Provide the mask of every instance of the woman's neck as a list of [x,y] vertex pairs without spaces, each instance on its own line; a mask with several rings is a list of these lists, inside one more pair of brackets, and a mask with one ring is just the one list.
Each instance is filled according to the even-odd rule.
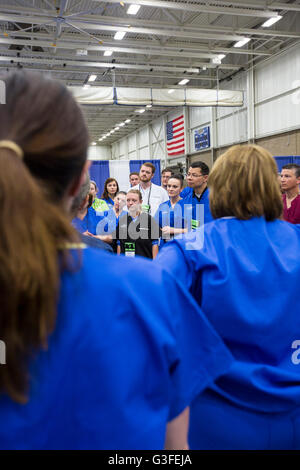
[[182,199],[178,194],[177,196],[171,197],[170,198],[171,205],[174,206],[178,201]]

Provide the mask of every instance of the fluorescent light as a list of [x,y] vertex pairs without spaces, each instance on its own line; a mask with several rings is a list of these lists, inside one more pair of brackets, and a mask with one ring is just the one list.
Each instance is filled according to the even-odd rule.
[[207,67],[205,66],[203,66],[203,71],[206,71],[207,69]]
[[111,56],[113,53],[113,51],[107,50],[104,52],[104,56]]
[[265,22],[262,25],[262,27],[269,27],[276,23],[277,22],[281,19],[282,19],[282,16],[278,15],[278,16],[270,18]]
[[87,89],[91,87],[90,85],[86,84],[84,86],[83,84],[83,89]]
[[91,145],[94,145],[92,146],[96,145],[96,142],[92,142]]
[[88,81],[91,82],[95,81],[97,77],[97,75],[93,74],[91,76],[90,74]]
[[123,122],[118,125],[121,127],[125,126],[125,123]]
[[140,8],[140,5],[132,4],[128,7],[127,14],[136,15]]
[[115,127],[115,131],[121,129],[118,127],[119,126]]
[[125,122],[126,124],[132,121],[130,119],[126,119]]
[[179,85],[183,85],[187,84],[190,80],[188,79],[184,79],[182,80],[177,84]]
[[126,34],[127,33],[123,31],[119,31],[115,33],[114,38],[116,40],[122,40]]
[[234,44],[234,47],[238,47],[238,48],[243,46],[248,43],[251,39],[252,38],[244,38],[243,40],[239,41]]
[[143,113],[145,112],[145,109],[141,109],[137,111],[142,114]]
[[170,94],[174,92],[176,90],[172,89],[169,89],[171,90],[168,90],[169,95]]
[[219,53],[218,58],[221,60],[226,57],[226,54],[220,54]]
[[146,105],[146,108],[152,108],[152,106],[153,105],[150,104]]

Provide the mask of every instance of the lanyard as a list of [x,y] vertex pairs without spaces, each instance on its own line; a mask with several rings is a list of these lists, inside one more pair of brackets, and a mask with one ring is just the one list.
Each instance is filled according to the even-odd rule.
[[[152,184],[151,182],[149,191],[148,196],[148,200],[147,204],[149,207],[150,196],[151,194]],[[139,184],[139,189],[142,194],[143,197],[145,193],[145,190],[142,189],[140,185]]]

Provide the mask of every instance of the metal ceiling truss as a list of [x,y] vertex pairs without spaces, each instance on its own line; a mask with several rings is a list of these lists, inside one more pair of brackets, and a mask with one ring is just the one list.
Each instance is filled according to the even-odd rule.
[[[7,68],[22,67],[45,72],[69,85],[78,86],[85,84],[91,72],[97,74],[97,80],[92,85],[106,85],[180,88],[177,82],[183,78],[190,80],[189,86],[214,87],[218,82],[265,59],[299,41],[300,7],[298,1],[289,2],[253,1],[206,0],[200,1],[122,0],[101,1],[97,0],[87,1],[59,0],[41,0],[32,6],[20,0],[4,1],[0,5],[0,71]],[[121,120],[130,116],[132,121],[129,125],[122,127],[102,143],[110,143],[167,112],[169,108],[152,108],[140,116],[132,108],[111,106],[104,107],[98,106],[83,106],[92,137],[97,141],[101,133],[107,133]],[[298,21],[281,22],[274,28],[261,28],[262,23],[268,18],[277,18],[279,14],[291,20],[298,14]],[[126,15],[127,5],[134,3],[142,7],[137,16]],[[249,37],[252,42],[241,48],[233,47],[235,42]],[[122,41],[113,40],[116,31],[123,31],[127,33]],[[104,51],[113,51],[112,57],[103,57]],[[217,64],[213,63],[221,54],[226,56]],[[293,25],[296,30],[292,31],[287,24]],[[75,10],[82,6],[82,11]]]

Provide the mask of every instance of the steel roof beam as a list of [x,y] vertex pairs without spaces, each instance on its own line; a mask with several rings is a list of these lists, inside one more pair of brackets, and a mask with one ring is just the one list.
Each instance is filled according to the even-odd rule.
[[[181,2],[164,1],[158,0],[153,1],[149,0],[123,0],[123,4],[129,4],[134,3],[142,6],[146,6],[154,8],[173,9],[183,11],[199,12],[208,13],[212,13],[229,15],[246,16],[250,16],[265,18],[269,18],[278,16],[278,13],[271,10],[264,9],[264,10],[252,8],[251,3],[249,8],[243,8],[232,6],[230,6],[234,4],[230,1],[230,5],[226,6],[216,6],[217,2],[212,1],[210,2],[206,1],[202,3],[194,4],[189,4]],[[120,3],[119,0],[108,0],[107,3]],[[100,2],[100,0],[92,0],[95,2]]]

